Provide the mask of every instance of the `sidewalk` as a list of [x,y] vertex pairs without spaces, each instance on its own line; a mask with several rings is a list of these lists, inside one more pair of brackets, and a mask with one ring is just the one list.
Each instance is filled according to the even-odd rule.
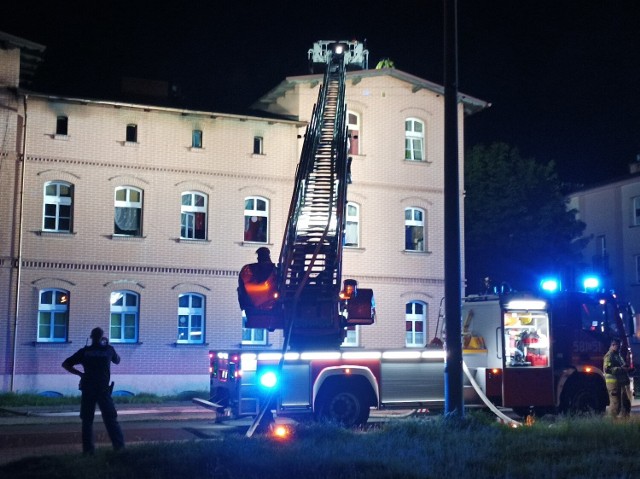
[[[188,401],[155,404],[116,404],[119,421],[150,420],[192,419],[215,420],[215,412]],[[59,424],[69,422],[73,423],[80,422],[79,416],[80,404],[75,405],[28,407],[0,407],[0,426],[7,425],[54,423]],[[100,410],[96,407],[96,416],[100,416]]]

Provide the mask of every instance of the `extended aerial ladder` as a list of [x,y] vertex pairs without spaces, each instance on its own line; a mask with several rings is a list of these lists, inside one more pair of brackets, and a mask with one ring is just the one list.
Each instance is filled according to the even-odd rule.
[[347,186],[350,181],[350,159],[348,155],[348,133],[346,120],[345,81],[347,68],[366,68],[368,53],[357,41],[319,41],[309,52],[309,61],[316,66],[321,65],[325,70],[323,83],[307,129],[295,180],[295,184],[282,246],[276,270],[271,277],[261,284],[245,284],[249,298],[267,295],[271,296],[270,301],[253,301],[254,307],[245,308],[248,328],[285,329],[285,345],[296,349],[308,347],[337,347],[342,343],[347,325],[373,324],[375,312],[372,289],[359,289],[355,280],[346,280],[341,291],[342,263]]

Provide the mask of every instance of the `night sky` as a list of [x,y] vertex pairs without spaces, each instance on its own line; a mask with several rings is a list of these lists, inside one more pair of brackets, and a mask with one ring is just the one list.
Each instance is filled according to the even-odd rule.
[[[122,76],[168,81],[179,86],[179,107],[240,113],[287,76],[308,74],[307,50],[319,39],[366,39],[371,68],[382,58],[389,57],[399,69],[437,83],[443,83],[443,0],[336,2],[217,0],[181,2],[121,0],[48,2],[23,0],[6,4],[0,17],[0,30],[47,46],[46,57],[31,88],[41,92],[97,98],[117,99]],[[458,0],[459,91],[492,103],[491,108],[466,119],[466,147],[502,140],[519,149],[522,155],[543,162],[554,160],[564,182],[589,184],[622,177],[640,152],[640,1],[627,0]]]

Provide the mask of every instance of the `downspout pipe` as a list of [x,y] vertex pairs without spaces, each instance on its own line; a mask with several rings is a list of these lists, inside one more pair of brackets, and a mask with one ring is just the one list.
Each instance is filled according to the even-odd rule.
[[11,373],[10,392],[15,392],[15,382],[18,338],[18,329],[20,313],[21,280],[22,272],[23,240],[24,204],[25,175],[26,171],[26,160],[27,124],[28,112],[27,105],[28,96],[26,93],[23,97],[24,116],[22,146],[20,155],[22,164],[21,167],[20,193],[20,199],[18,229],[18,253],[15,264],[17,269],[17,278],[15,302],[15,309],[13,333],[13,355]]

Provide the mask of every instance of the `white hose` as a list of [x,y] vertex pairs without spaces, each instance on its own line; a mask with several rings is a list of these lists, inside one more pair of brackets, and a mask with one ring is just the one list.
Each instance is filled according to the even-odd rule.
[[489,400],[480,387],[471,373],[463,359],[463,370],[470,382],[476,392],[485,404],[497,417],[501,419],[506,423],[515,426],[522,426],[522,423],[515,420],[507,416],[503,413]]

